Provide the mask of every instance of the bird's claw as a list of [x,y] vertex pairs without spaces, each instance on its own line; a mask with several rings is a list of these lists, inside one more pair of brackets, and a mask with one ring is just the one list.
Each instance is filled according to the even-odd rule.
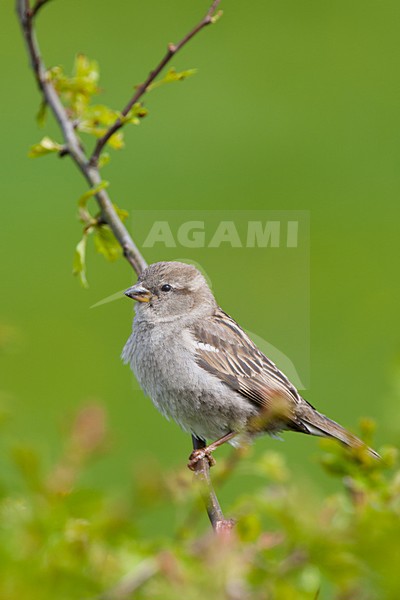
[[216,462],[211,453],[211,451],[206,448],[199,449],[193,450],[189,457],[188,468],[193,471],[195,471],[199,462],[204,459],[207,459],[210,467],[215,466]]

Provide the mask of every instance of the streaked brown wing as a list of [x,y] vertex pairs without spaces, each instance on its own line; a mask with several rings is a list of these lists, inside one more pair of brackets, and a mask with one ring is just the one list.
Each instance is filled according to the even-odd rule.
[[285,400],[289,406],[303,402],[295,388],[288,379],[257,347],[236,322],[219,308],[210,319],[194,328],[193,333],[196,342],[197,362],[202,368],[218,377],[234,390],[240,393],[262,409],[269,409],[277,398]]

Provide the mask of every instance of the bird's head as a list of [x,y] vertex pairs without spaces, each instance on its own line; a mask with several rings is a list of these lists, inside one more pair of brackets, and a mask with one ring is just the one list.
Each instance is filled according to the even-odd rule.
[[210,314],[216,305],[213,295],[203,275],[192,265],[179,262],[159,262],[148,266],[140,275],[136,284],[126,291],[125,295],[139,302],[136,309],[137,314],[148,319],[158,318],[164,320],[171,320],[179,316]]

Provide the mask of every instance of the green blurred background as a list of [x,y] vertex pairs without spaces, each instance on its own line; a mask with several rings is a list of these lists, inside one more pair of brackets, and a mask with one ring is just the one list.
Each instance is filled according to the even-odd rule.
[[[309,354],[310,384],[305,396],[323,412],[354,429],[361,415],[373,416],[378,422],[377,444],[399,442],[400,430],[398,374],[400,366],[399,192],[400,86],[398,73],[400,8],[398,1],[308,2],[257,0],[251,3],[223,2],[224,15],[217,25],[204,31],[172,62],[177,69],[198,68],[198,74],[184,83],[163,87],[145,99],[150,114],[138,128],[126,129],[126,150],[116,153],[104,171],[114,201],[130,210],[216,210],[243,210],[310,211],[310,288],[266,270],[262,252],[237,255],[229,249],[205,256],[203,262],[221,305],[249,330],[261,335],[287,355]],[[2,78],[1,168],[2,234],[0,329],[2,343],[0,391],[12,415],[7,438],[36,443],[49,463],[60,451],[60,433],[77,407],[97,401],[107,408],[112,436],[110,452],[88,472],[88,484],[119,490],[132,480],[133,466],[154,457],[166,465],[181,465],[188,455],[191,440],[174,425],[164,421],[132,382],[131,374],[118,358],[131,329],[132,305],[125,299],[90,310],[91,305],[132,283],[132,272],[123,260],[111,265],[90,250],[88,259],[90,290],[83,290],[71,274],[73,250],[81,233],[76,204],[86,185],[67,157],[63,161],[51,156],[35,161],[26,158],[29,147],[47,133],[62,141],[51,119],[42,131],[34,121],[39,102],[11,2],[3,3],[0,54]],[[41,13],[38,32],[47,65],[61,64],[70,72],[77,51],[100,61],[103,102],[115,108],[123,107],[134,88],[156,64],[169,41],[177,41],[209,6],[202,0],[149,1],[55,0]],[[267,447],[278,447],[299,475],[322,487],[331,485],[317,467],[319,450],[315,439],[288,434],[284,445],[268,439],[257,441],[256,453]],[[286,330],[297,308],[297,294],[310,297],[310,323],[298,340],[298,327]],[[182,257],[182,250],[159,251],[155,248],[145,255],[149,261]],[[223,500],[248,481],[237,475],[224,489]],[[308,320],[307,305],[301,314]]]

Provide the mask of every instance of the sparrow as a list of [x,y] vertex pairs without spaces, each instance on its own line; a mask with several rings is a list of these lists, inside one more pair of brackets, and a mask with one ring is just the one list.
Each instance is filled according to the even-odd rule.
[[188,467],[194,470],[198,461],[206,457],[214,464],[210,454],[225,441],[235,445],[251,441],[265,432],[273,435],[286,430],[335,439],[352,448],[364,448],[369,455],[380,457],[377,453],[340,425],[319,412],[301,396],[295,387],[270,359],[262,353],[240,326],[219,307],[205,278],[194,266],[179,262],[157,262],[147,267],[140,275],[136,284],[126,290],[125,295],[137,301],[132,333],[122,352],[123,362],[129,363],[143,391],[166,418],[172,419],[183,429],[205,445],[206,440],[213,440],[209,445],[191,452]]

